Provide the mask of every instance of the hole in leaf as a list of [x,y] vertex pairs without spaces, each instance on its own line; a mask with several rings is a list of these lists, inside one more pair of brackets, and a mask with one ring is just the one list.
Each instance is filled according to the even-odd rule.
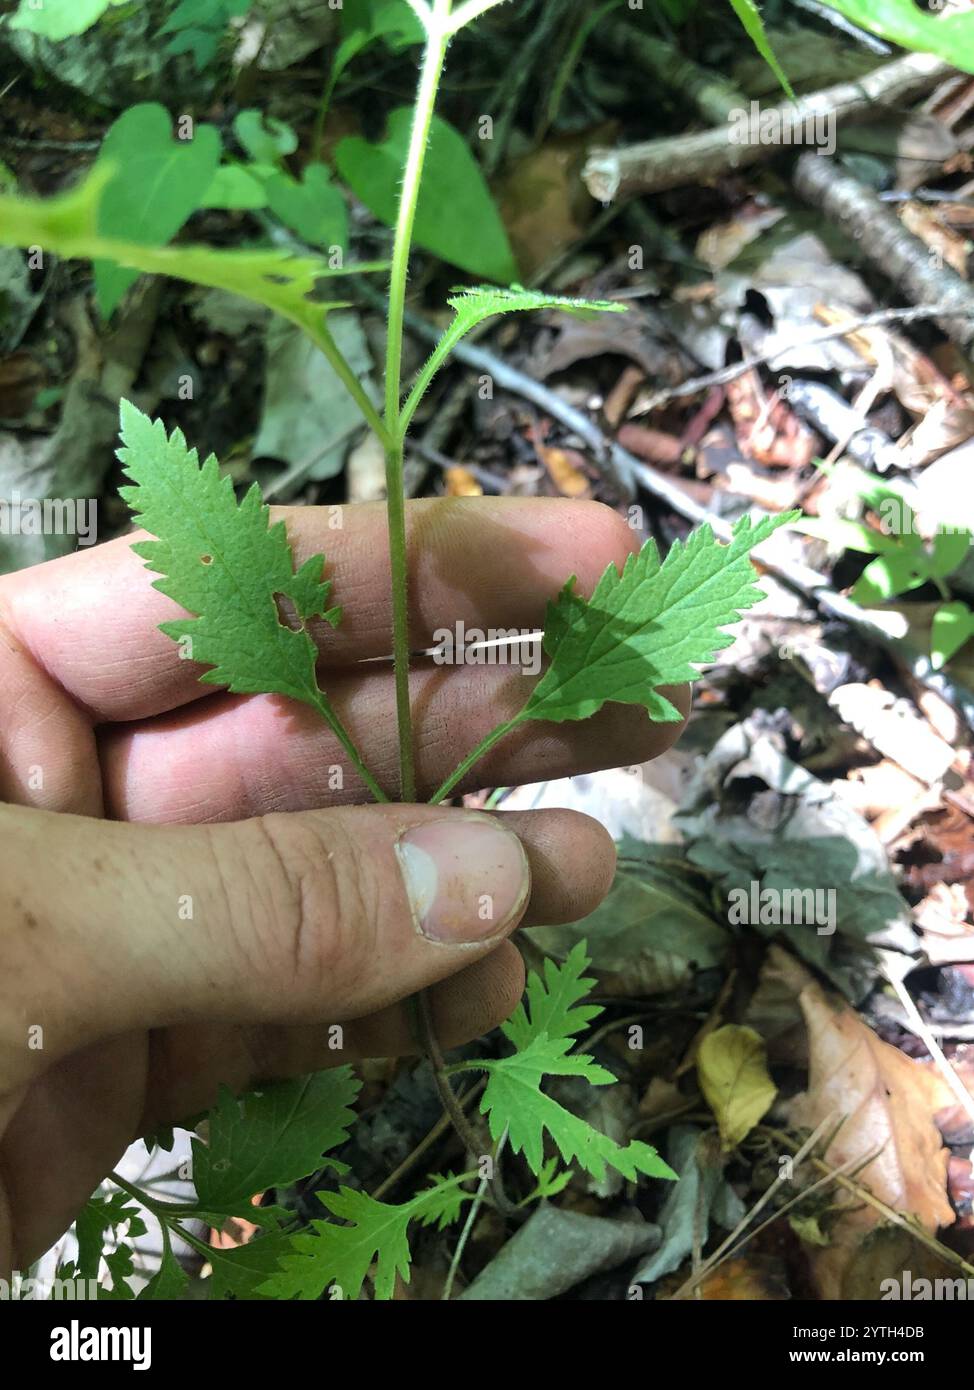
[[303,630],[304,625],[298,614],[293,602],[287,595],[279,592],[274,594],[274,598],[278,613],[280,624],[289,628],[293,631],[298,632]]

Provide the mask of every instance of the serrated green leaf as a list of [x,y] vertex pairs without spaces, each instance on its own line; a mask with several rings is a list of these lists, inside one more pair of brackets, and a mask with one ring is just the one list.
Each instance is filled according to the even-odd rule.
[[572,1177],[572,1171],[568,1169],[558,1170],[558,1157],[553,1157],[543,1162],[535,1188],[525,1197],[523,1206],[532,1202],[545,1200],[557,1195],[568,1185]]
[[[504,226],[497,211],[483,175],[464,138],[448,123],[434,114],[414,223],[414,242],[449,263],[473,274],[505,283],[518,279],[518,272]],[[401,107],[390,114],[386,138],[375,145],[358,136],[347,136],[335,148],[335,161],[342,178],[379,220],[395,227],[402,178],[413,117],[412,107]]]
[[192,283],[237,294],[270,308],[303,329],[320,347],[327,334],[324,321],[328,312],[345,305],[318,299],[323,283],[335,276],[383,269],[383,263],[332,265],[322,258],[294,256],[279,250],[222,250],[199,245],[145,246],[101,234],[97,225],[101,195],[113,171],[99,166],[71,193],[54,199],[36,200],[0,195],[0,244],[26,247],[39,245],[68,258],[104,259],[145,272],[176,277]]
[[608,702],[643,704],[653,719],[673,722],[682,716],[658,691],[659,686],[680,684],[697,678],[696,664],[706,663],[734,640],[722,630],[739,619],[741,613],[765,596],[755,582],[749,551],[799,514],[792,512],[753,523],[747,515],[736,524],[730,544],[719,544],[706,524],[692,532],[685,543],[675,542],[661,564],[655,542],[651,540],[627,560],[621,574],[609,565],[589,602],[577,596],[571,579],[555,603],[549,604],[543,646],[551,661],[517,720],[561,721],[588,718]]
[[261,1286],[261,1292],[272,1298],[316,1300],[328,1289],[336,1299],[354,1300],[358,1297],[372,1263],[376,1260],[375,1291],[377,1300],[391,1298],[397,1273],[407,1283],[410,1275],[410,1253],[407,1234],[411,1221],[443,1226],[456,1219],[464,1202],[472,1195],[460,1189],[464,1176],[443,1179],[402,1205],[385,1204],[364,1193],[345,1187],[336,1193],[320,1192],[317,1197],[333,1215],[349,1223],[345,1226],[323,1221],[312,1221],[315,1234],[302,1233],[291,1238],[291,1251],[280,1260],[280,1270]]
[[[175,139],[170,113],[159,103],[144,103],[129,108],[108,128],[97,162],[110,173],[98,203],[97,231],[108,239],[159,247],[168,242],[201,205],[220,162],[221,138],[215,125],[196,124],[191,139]],[[96,260],[95,274],[100,312],[108,318],[139,273],[110,261]]]
[[275,1296],[260,1291],[263,1284],[278,1268],[278,1260],[291,1249],[292,1236],[282,1231],[273,1231],[268,1233],[257,1235],[242,1246],[232,1249],[212,1248],[208,1256],[211,1272],[209,1291],[211,1300],[219,1301],[231,1297],[238,1300],[262,1301]]
[[639,1173],[663,1178],[676,1176],[653,1148],[637,1140],[622,1147],[540,1090],[545,1076],[582,1076],[592,1085],[613,1085],[615,1077],[586,1054],[567,1055],[572,1039],[550,1039],[542,1033],[514,1056],[475,1064],[488,1073],[488,1083],[481,1102],[481,1113],[487,1115],[491,1136],[498,1142],[506,1130],[509,1144],[515,1153],[523,1153],[532,1171],[538,1176],[543,1170],[545,1133],[551,1137],[565,1162],[577,1160],[586,1171],[601,1180],[608,1165],[633,1181]]
[[79,1279],[97,1279],[103,1251],[105,1233],[126,1224],[129,1238],[145,1234],[146,1229],[140,1208],[133,1204],[128,1194],[117,1190],[106,1197],[94,1196],[82,1208],[74,1222],[78,1246],[77,1270]]
[[569,1054],[575,1034],[602,1011],[601,1007],[579,1003],[590,991],[595,981],[582,975],[589,962],[583,940],[576,944],[561,967],[546,959],[543,977],[532,971],[527,986],[527,1009],[521,1004],[502,1029],[518,1050],[513,1056],[494,1061],[470,1063],[469,1067],[487,1071],[488,1083],[480,1106],[496,1141],[506,1132],[513,1152],[522,1152],[539,1181],[538,1194],[556,1191],[565,1185],[552,1177],[551,1161],[544,1158],[544,1138],[547,1133],[554,1141],[566,1163],[576,1158],[588,1172],[601,1179],[608,1165],[632,1179],[640,1172],[653,1176],[673,1176],[654,1149],[636,1140],[623,1147],[542,1092],[541,1085],[546,1076],[580,1076],[593,1085],[613,1085],[615,1077],[586,1054]]
[[295,572],[284,521],[269,525],[269,513],[256,482],[238,504],[230,478],[222,477],[213,455],[202,466],[178,429],[168,437],[161,421],[152,422],[131,403],[121,401],[123,447],[117,455],[135,485],[118,490],[139,521],[158,539],[136,543],[132,548],[160,578],[153,585],[194,615],[160,624],[160,630],[181,644],[184,657],[211,667],[200,676],[201,682],[222,685],[237,694],[277,693],[310,705],[328,722],[375,800],[387,800],[316,680],[317,648],[307,628],[313,618],[337,626],[341,609],[328,607],[330,581],[323,580],[324,556],[313,556]]
[[605,312],[625,313],[628,306],[613,300],[588,300],[544,293],[515,284],[507,288],[486,285],[457,288],[447,301],[455,313],[455,324],[459,325],[461,336],[488,317],[513,312],[551,310],[559,310],[583,317]]
[[347,1066],[269,1085],[238,1098],[223,1086],[217,1105],[209,1114],[208,1143],[193,1140],[193,1176],[199,1203],[210,1211],[248,1214],[252,1196],[269,1188],[287,1186],[318,1170],[324,1153],[344,1142],[354,1119],[353,1105],[361,1086],[351,1069]]
[[400,430],[404,434],[415,410],[436,373],[458,342],[478,324],[491,317],[505,313],[556,309],[582,317],[601,312],[625,312],[628,306],[612,301],[593,301],[546,294],[514,285],[509,288],[482,286],[457,289],[447,302],[454,309],[454,319],[434,348],[418,376],[401,413]]
[[187,1274],[173,1253],[169,1233],[164,1224],[162,1228],[163,1242],[159,1268],[137,1296],[136,1301],[171,1301],[181,1299],[187,1290],[189,1282]]
[[112,1280],[111,1288],[100,1285],[98,1292],[98,1301],[132,1301],[135,1297],[134,1289],[125,1281],[135,1272],[133,1251],[128,1245],[121,1243],[114,1250],[105,1252],[104,1259]]
[[550,1039],[570,1038],[603,1012],[601,1005],[577,1005],[591,990],[596,981],[581,974],[589,964],[585,941],[579,941],[562,966],[548,958],[543,965],[543,977],[533,970],[529,975],[526,989],[527,1007],[521,1002],[501,1029],[518,1050],[522,1051],[543,1033]]
[[[161,630],[178,642],[189,639],[191,659],[213,667],[200,677],[206,683],[224,685],[234,693],[276,692],[320,708],[322,697],[316,678],[317,650],[305,623],[318,617],[336,626],[341,613],[328,607],[330,582],[322,580],[324,556],[312,557],[296,573],[283,521],[269,525],[269,512],[255,483],[238,505],[229,477],[221,477],[216,459],[211,456],[202,467],[178,430],[168,437],[161,421],[152,422],[131,403],[121,401],[123,448],[117,454],[134,486],[119,489],[140,523],[157,538],[132,547],[161,577],[153,585],[197,616],[160,624]],[[281,621],[277,596],[289,599],[301,626],[293,628]]]
[[83,33],[94,25],[110,7],[126,4],[129,0],[46,0],[39,7],[34,0],[20,0],[20,6],[10,20],[10,28],[31,32],[53,41],[58,41]]

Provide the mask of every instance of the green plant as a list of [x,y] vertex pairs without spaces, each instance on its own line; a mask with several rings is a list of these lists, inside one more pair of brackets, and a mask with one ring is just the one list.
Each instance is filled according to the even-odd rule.
[[230,21],[245,14],[252,4],[252,0],[179,0],[159,31],[160,35],[169,36],[165,49],[172,54],[191,53],[197,70],[205,68],[215,57]]
[[948,13],[945,0],[931,0],[927,12],[913,0],[824,0],[827,4],[863,29],[907,48],[936,54],[954,66],[970,72],[974,70],[974,14],[953,11]]
[[972,536],[966,528],[943,526],[928,540],[921,531],[916,515],[902,491],[894,484],[864,477],[852,487],[853,494],[879,516],[880,528],[843,517],[803,518],[796,528],[828,542],[831,547],[873,556],[850,591],[850,598],[866,607],[883,604],[930,583],[937,589],[943,601],[933,615],[930,639],[930,654],[933,667],[940,670],[974,635],[974,614],[965,602],[953,599],[946,581],[964,563],[970,552]]
[[[377,410],[346,363],[327,326],[330,309],[317,293],[328,277],[373,269],[265,250],[225,251],[203,246],[158,244],[175,229],[158,214],[134,222],[140,205],[125,141],[70,195],[44,203],[0,196],[0,240],[231,290],[275,310],[303,329],[331,362],[385,450],[401,798],[416,800],[410,699],[403,449],[413,413],[454,346],[478,323],[497,314],[555,307],[574,313],[619,312],[616,303],[576,301],[514,287],[463,288],[449,300],[454,318],[404,399],[401,382],[406,279],[429,149],[436,157],[434,102],[448,44],[457,31],[500,0],[465,0],[454,13],[451,0],[409,0],[425,36],[416,104],[392,155],[403,162],[390,272],[384,408]],[[97,1273],[104,1238],[149,1211],[163,1223],[162,1267],[141,1297],[177,1297],[186,1281],[170,1249],[173,1232],[204,1250],[212,1266],[214,1297],[357,1297],[373,1262],[377,1297],[390,1296],[396,1272],[409,1276],[409,1224],[452,1221],[472,1195],[467,1185],[479,1172],[439,1177],[408,1201],[394,1207],[347,1187],[320,1194],[326,1209],[347,1223],[315,1222],[312,1230],[294,1233],[292,1215],[282,1207],[251,1207],[253,1193],[288,1185],[325,1167],[342,1176],[342,1166],[324,1155],[347,1137],[358,1084],[347,1066],[236,1099],[225,1092],[209,1117],[207,1143],[194,1146],[197,1204],[162,1204],[115,1176],[121,1194],[93,1199],[78,1225],[84,1237],[73,1278]],[[333,729],[369,793],[387,799],[319,683],[309,621],[340,622],[320,555],[295,570],[284,523],[271,524],[256,484],[239,502],[213,457],[201,465],[182,437],[123,402],[121,459],[130,482],[123,495],[154,539],[136,545],[162,590],[192,614],[162,627],[208,670],[200,679],[241,693],[276,692],[314,707]],[[658,721],[680,718],[660,688],[684,682],[731,640],[725,629],[763,595],[754,582],[749,553],[790,515],[758,521],[742,518],[724,545],[704,526],[661,558],[652,540],[618,572],[610,566],[588,601],[568,582],[547,613],[543,646],[549,662],[522,709],[462,759],[431,800],[447,797],[490,747],[527,721],[563,722],[588,718],[608,702],[637,704]],[[531,976],[526,1002],[502,1029],[511,1049],[507,1056],[443,1065],[422,1008],[417,1012],[445,1106],[471,1153],[483,1148],[451,1090],[451,1077],[475,1071],[487,1077],[481,1103],[495,1157],[503,1140],[538,1179],[523,1204],[556,1194],[565,1183],[545,1145],[599,1178],[609,1166],[628,1178],[674,1176],[652,1147],[637,1141],[621,1146],[558,1103],[542,1089],[548,1076],[574,1076],[600,1087],[615,1080],[574,1042],[600,1010],[584,1001],[591,987],[582,943],[562,965]],[[232,1253],[202,1247],[185,1222],[200,1217],[215,1224],[241,1214],[263,1227],[260,1238]],[[282,130],[250,122],[241,137],[258,160],[281,149]],[[123,1246],[110,1254],[114,1298],[130,1296]]]
[[730,0],[731,5],[756,49],[773,73],[788,96],[794,99],[794,94],[790,84],[770,44],[760,12],[754,0]]
[[29,0],[20,0],[20,5],[10,21],[13,28],[28,31],[50,40],[57,41],[83,33],[93,26],[110,8],[127,4],[130,0],[46,0],[40,7]]

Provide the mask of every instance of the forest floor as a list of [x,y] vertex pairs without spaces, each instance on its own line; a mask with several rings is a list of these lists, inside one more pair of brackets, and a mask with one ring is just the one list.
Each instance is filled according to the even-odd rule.
[[[970,752],[974,714],[974,297],[968,280],[974,207],[974,78],[846,32],[791,4],[764,7],[776,53],[800,100],[792,107],[726,6],[668,5],[671,20],[551,1],[503,8],[453,48],[438,110],[473,146],[521,283],[555,293],[625,301],[629,313],[581,318],[555,311],[491,322],[441,376],[413,422],[406,471],[411,495],[594,497],[665,547],[703,520],[720,530],[747,510],[803,512],[756,556],[767,593],[696,687],[693,715],[679,745],[654,763],[528,787],[488,789],[469,805],[574,806],[600,818],[620,842],[619,872],[609,899],[585,922],[523,933],[529,965],[586,941],[601,1014],[585,1047],[621,1080],[607,1097],[566,1077],[557,1095],[615,1138],[648,1138],[683,1178],[676,1187],[579,1176],[517,1228],[480,1200],[463,1230],[422,1232],[406,1297],[626,1299],[875,1299],[889,1279],[974,1277],[974,769]],[[383,497],[383,461],[324,358],[269,315],[230,295],[165,280],[139,280],[105,321],[94,311],[88,263],[31,264],[19,251],[0,250],[0,494],[98,497],[101,537],[128,529],[113,453],[120,396],[161,414],[242,486],[256,479],[272,502],[318,506]],[[152,101],[216,124],[237,162],[268,160],[281,183],[261,208],[205,207],[187,223],[195,238],[225,245],[323,243],[300,173],[313,161],[354,175],[346,141],[381,137],[389,111],[411,103],[416,53],[379,41],[348,64],[325,107],[321,92],[342,33],[329,6],[270,0],[220,35],[214,54],[169,53],[148,18],[54,45],[0,26],[0,178],[24,192],[49,195],[78,178],[123,108]],[[402,1196],[458,1158],[426,1064],[379,1061],[367,1065],[362,1124],[341,1157],[367,1191]],[[449,288],[485,278],[498,247],[445,201],[418,242],[410,284],[406,374],[416,371],[443,325]],[[329,321],[369,392],[380,390],[384,318],[381,276],[340,282],[351,303]],[[343,197],[356,259],[385,257],[391,232],[346,185]],[[746,159],[728,132],[755,103],[776,118]],[[0,536],[0,571],[46,558],[48,541]],[[308,1220],[322,1215],[313,1180],[276,1197]],[[210,1235],[213,1245],[243,1243],[257,1230],[240,1221]],[[524,1175],[507,1155],[504,1177],[516,1193]]]

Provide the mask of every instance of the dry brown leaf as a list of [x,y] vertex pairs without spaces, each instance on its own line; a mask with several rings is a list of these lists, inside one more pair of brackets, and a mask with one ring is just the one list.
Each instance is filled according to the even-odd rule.
[[758,474],[746,464],[730,463],[726,470],[726,480],[715,485],[721,490],[751,499],[774,512],[787,510],[801,503],[797,477],[790,474],[779,478],[771,478]]
[[684,462],[693,462],[693,451],[685,449],[679,437],[665,431],[630,422],[622,425],[617,434],[617,440],[622,447],[638,457],[662,467],[674,467]]
[[[845,1004],[829,996],[814,982],[802,990],[799,1000],[809,1033],[810,1070],[808,1091],[792,1104],[791,1121],[812,1130],[830,1117],[846,1117],[825,1154],[826,1162],[835,1167],[879,1153],[856,1173],[856,1180],[897,1212],[910,1216],[931,1233],[955,1220],[946,1192],[948,1154],[934,1120],[934,1113],[948,1103],[949,1091],[939,1073],[915,1061],[882,1040]],[[813,1274],[823,1299],[839,1298],[845,1271],[864,1236],[882,1222],[881,1214],[867,1204],[857,1204],[839,1219],[832,1234],[832,1244],[810,1255]]]
[[0,416],[10,419],[16,419],[27,413],[46,378],[44,367],[27,351],[19,351],[0,359]]
[[902,468],[913,468],[922,467],[970,440],[974,433],[974,411],[966,404],[957,404],[945,399],[940,399],[934,403],[913,430],[903,450]]
[[[655,383],[674,385],[687,378],[688,369],[680,351],[662,338],[648,319],[633,305],[623,316],[602,314],[592,318],[583,318],[556,310],[544,316],[545,326],[558,331],[540,335],[528,363],[530,374],[544,380],[581,362],[610,355],[627,358],[640,367],[645,375]],[[638,398],[631,408],[631,414],[641,413]]]
[[949,884],[937,883],[915,909],[915,921],[921,932],[925,951],[930,962],[935,965],[974,961],[974,927],[970,920],[970,905],[965,887],[959,883]]
[[545,442],[543,425],[533,424],[527,433],[536,452],[560,495],[573,498],[586,497],[591,493],[590,481],[583,469],[585,461],[584,456],[576,449],[549,445]]
[[753,369],[727,385],[727,400],[734,423],[740,448],[745,456],[762,465],[797,469],[807,467],[818,450],[815,436],[782,398],[774,397],[768,398],[758,375]]
[[772,1256],[754,1253],[723,1262],[700,1286],[699,1298],[708,1301],[784,1301],[790,1299],[785,1268],[782,1261]]
[[798,1001],[802,990],[813,981],[813,976],[795,957],[774,943],[769,949],[761,968],[758,986],[749,1002],[743,1021],[754,1028],[764,1038],[771,1064],[805,1068],[808,1060],[807,1037]]
[[878,763],[848,769],[846,783],[839,788],[841,795],[865,818],[872,820],[883,814],[890,808],[900,809],[904,804],[912,803],[928,791],[926,786],[892,760],[885,758]]
[[925,243],[938,266],[948,265],[963,278],[967,278],[967,247],[966,238],[956,231],[944,226],[937,209],[918,202],[911,202],[903,205],[899,215],[905,227]]
[[497,190],[500,209],[521,274],[527,278],[563,251],[579,242],[597,207],[587,193],[579,176],[591,145],[605,140],[608,127],[604,126],[555,138],[514,161]]
[[869,1233],[851,1254],[849,1263],[843,1273],[842,1299],[857,1301],[879,1301],[889,1294],[889,1280],[894,1279],[903,1288],[908,1270],[910,1280],[915,1290],[920,1279],[955,1279],[960,1272],[958,1268],[921,1244],[917,1238],[902,1228],[886,1225]]
[[656,1120],[680,1114],[688,1108],[688,1102],[674,1082],[658,1075],[651,1078],[649,1085],[638,1106],[640,1116],[645,1120]]
[[447,496],[460,497],[483,496],[483,490],[480,484],[467,469],[459,465],[454,465],[445,470],[445,480]]
[[731,265],[751,243],[780,221],[785,215],[783,208],[764,206],[753,202],[746,205],[728,220],[714,224],[702,233],[698,239],[695,250],[697,258],[712,271],[722,270]]

